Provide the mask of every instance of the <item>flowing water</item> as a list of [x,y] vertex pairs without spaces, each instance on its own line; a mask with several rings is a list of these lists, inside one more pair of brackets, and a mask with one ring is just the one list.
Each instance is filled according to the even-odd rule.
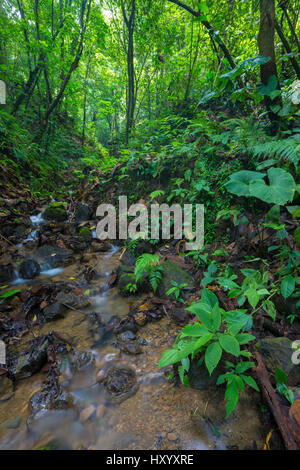
[[[108,288],[108,279],[112,272],[119,264],[120,253],[117,247],[112,247],[108,252],[94,255],[91,263],[100,276],[81,287],[89,292],[90,306],[81,310],[69,310],[64,318],[36,327],[23,338],[25,345],[34,337],[55,331],[65,338],[69,338],[73,348],[68,354],[60,356],[60,384],[67,398],[67,406],[50,409],[44,405],[33,417],[30,400],[41,388],[48,374],[42,371],[17,383],[12,398],[0,404],[0,449],[38,449],[50,443],[57,449],[221,449],[231,446],[246,448],[253,446],[253,440],[260,449],[263,442],[258,398],[249,397],[239,404],[237,410],[227,422],[225,418],[223,395],[224,391],[214,387],[208,390],[196,390],[170,383],[165,372],[156,367],[162,352],[171,346],[178,331],[178,326],[165,317],[160,321],[147,324],[138,331],[143,353],[136,355],[128,355],[116,348],[112,337],[99,342],[95,341],[98,325],[91,323],[91,313],[97,313],[105,323],[114,315],[125,316],[131,308],[133,300],[118,295],[116,287]],[[97,373],[113,365],[132,369],[136,372],[137,384],[134,394],[121,402],[109,400],[102,384],[98,384]],[[78,258],[73,265],[42,271],[38,278],[28,281],[16,278],[13,284],[24,290],[36,284],[53,282],[62,283],[76,278],[80,265]],[[35,227],[30,239],[34,240],[43,216],[39,215],[31,219]],[[11,420],[18,422],[10,429],[1,429],[1,423]],[[145,299],[134,300],[136,305],[142,304]]]

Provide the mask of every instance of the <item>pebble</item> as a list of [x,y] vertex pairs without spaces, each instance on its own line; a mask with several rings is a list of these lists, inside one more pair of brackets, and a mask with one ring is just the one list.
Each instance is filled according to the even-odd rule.
[[80,416],[80,421],[81,423],[85,423],[92,415],[96,409],[94,405],[90,405],[90,406],[81,411]]
[[178,440],[178,435],[174,432],[170,432],[170,434],[169,432],[167,436],[170,442],[171,441],[173,442]]
[[99,405],[97,409],[96,415],[98,419],[104,418],[102,417],[104,416],[106,411],[106,407],[102,404],[103,405]]

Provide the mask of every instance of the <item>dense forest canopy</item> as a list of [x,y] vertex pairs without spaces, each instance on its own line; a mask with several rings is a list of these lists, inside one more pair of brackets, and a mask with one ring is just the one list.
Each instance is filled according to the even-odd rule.
[[[263,97],[257,93],[260,68],[262,81],[266,86],[271,75],[278,77],[277,88],[287,88],[296,78],[300,79],[299,58],[300,46],[296,31],[299,12],[299,1],[225,1],[217,2],[143,1],[30,1],[22,0],[1,2],[1,76],[7,85],[7,105],[2,125],[16,125],[21,121],[29,130],[32,144],[54,139],[60,123],[66,116],[84,143],[85,136],[105,144],[116,138],[127,144],[129,134],[141,126],[171,113],[185,112],[186,117],[201,102],[221,93],[228,98],[245,102],[252,112]],[[271,58],[266,65],[255,59],[259,55]]]
[[[300,114],[300,0],[0,0],[0,274],[0,344],[0,403],[7,419],[0,423],[0,447],[40,448],[44,444],[24,432],[25,421],[43,437],[49,430],[68,448],[180,449],[195,448],[218,448],[300,449],[300,353],[299,200]],[[155,220],[156,236],[151,238],[148,227],[136,237],[127,232],[118,240],[116,223],[114,235],[102,240],[97,230],[99,203],[117,206],[121,195],[144,209],[192,205],[190,226],[186,221],[179,237],[175,237],[175,213],[167,215],[174,231],[162,240],[164,211]],[[200,226],[195,210],[196,203],[204,207],[204,247],[187,248],[192,230]],[[36,388],[30,377],[38,372],[46,373],[42,391],[31,395]],[[61,427],[55,424],[57,410],[75,412]],[[41,408],[54,411],[55,419],[34,421]],[[126,364],[104,365],[104,355],[124,360]],[[86,383],[99,386],[101,393],[96,397]],[[7,352],[7,364],[1,364],[1,344]],[[25,407],[19,395],[26,377],[28,384],[24,389]],[[124,210],[131,222],[135,212]],[[13,430],[10,442],[6,429]],[[80,375],[87,363],[84,378]]]

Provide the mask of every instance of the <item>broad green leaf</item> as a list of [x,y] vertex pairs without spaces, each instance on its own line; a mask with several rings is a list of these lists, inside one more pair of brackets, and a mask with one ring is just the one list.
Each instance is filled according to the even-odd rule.
[[284,384],[288,382],[288,375],[282,370],[276,366],[275,367],[275,377],[276,383],[280,384]]
[[232,413],[236,406],[238,401],[239,395],[239,391],[237,386],[235,382],[233,381],[230,383],[228,383],[225,394],[225,399],[227,400],[226,407],[226,413],[227,413],[226,417],[228,417]]
[[230,176],[230,179],[225,185],[228,191],[236,195],[249,197],[251,195],[249,188],[250,183],[257,180],[262,180],[266,176],[262,173],[247,170],[244,170],[234,173]]
[[181,332],[181,334],[186,335],[184,336],[198,337],[209,334],[209,331],[202,325],[198,323],[194,323],[193,325],[188,325],[183,328]]
[[237,334],[236,338],[240,345],[242,345],[247,344],[247,343],[256,339],[256,337],[250,334],[246,333],[239,333],[241,334]]
[[251,196],[256,197],[261,200],[265,202],[279,205],[283,205],[289,201],[293,200],[295,189],[295,182],[291,174],[284,170],[280,168],[271,168],[267,171],[269,182],[268,186],[263,179],[258,179],[251,182],[249,186],[249,192]]
[[207,347],[205,354],[205,363],[210,375],[211,375],[214,370],[218,364],[221,358],[222,354],[222,349],[218,343],[219,342],[214,342]]
[[195,350],[197,350],[203,346],[208,343],[213,336],[213,334],[212,333],[203,336],[196,341],[195,346]]
[[212,324],[212,317],[210,313],[210,309],[209,306],[203,304],[203,303],[199,302],[194,304],[187,308],[185,309],[196,315],[199,320],[209,329],[211,328]]
[[218,306],[218,299],[216,295],[210,290],[204,287],[201,298],[201,302],[209,306],[211,309],[212,310],[217,303]]
[[162,355],[162,357],[160,360],[158,364],[158,368],[162,368],[172,364],[174,364],[180,361],[181,360],[180,353],[178,350],[172,349],[168,349],[170,350],[166,350]]
[[218,339],[221,346],[225,351],[237,357],[240,353],[240,347],[239,343],[236,338],[232,336],[225,333],[219,333],[218,335]]
[[281,292],[282,296],[286,299],[291,296],[295,289],[295,279],[291,276],[289,275],[284,278],[281,283]]
[[241,376],[246,384],[252,388],[259,392],[259,389],[257,385],[255,380],[250,376],[249,376],[242,374]]
[[214,332],[218,330],[220,328],[221,324],[221,312],[219,306],[216,304],[212,311],[212,324],[213,330]]
[[250,288],[244,292],[244,293],[247,298],[249,302],[253,309],[254,308],[257,306],[257,305],[260,299],[260,297],[256,289]]

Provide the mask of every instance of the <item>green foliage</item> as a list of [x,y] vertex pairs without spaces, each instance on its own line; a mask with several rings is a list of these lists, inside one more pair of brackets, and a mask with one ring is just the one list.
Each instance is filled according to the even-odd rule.
[[157,288],[162,277],[162,272],[163,268],[159,264],[160,259],[158,255],[154,255],[145,253],[137,258],[134,272],[135,278],[137,283],[141,277],[146,274],[152,287],[154,292],[156,292]]
[[184,303],[184,300],[180,297],[181,291],[183,288],[187,286],[187,284],[185,283],[179,284],[175,281],[172,282],[173,286],[173,287],[169,289],[166,293],[167,296],[174,294],[174,295],[176,299],[177,300],[183,303]]
[[[256,338],[247,332],[242,332],[248,322],[248,315],[240,316],[238,311],[234,312],[231,317],[226,316],[226,312],[219,305],[218,299],[214,293],[207,289],[203,289],[202,297],[200,302],[192,304],[187,310],[195,315],[199,319],[192,324],[184,327],[179,334],[172,348],[164,352],[158,366],[161,368],[173,364],[181,363],[180,376],[182,383],[186,384],[185,374],[189,369],[189,357],[192,359],[204,360],[205,365],[210,375],[214,372],[220,361],[224,352],[236,357],[249,357],[250,353],[240,348]],[[235,406],[237,401],[236,396],[236,391],[231,384],[237,380],[228,378],[229,388],[227,386],[226,397],[230,402],[230,413]]]
[[276,385],[277,391],[289,401],[292,406],[294,402],[294,395],[293,391],[285,384],[288,382],[288,377],[286,373],[276,366],[275,369],[275,375]]

